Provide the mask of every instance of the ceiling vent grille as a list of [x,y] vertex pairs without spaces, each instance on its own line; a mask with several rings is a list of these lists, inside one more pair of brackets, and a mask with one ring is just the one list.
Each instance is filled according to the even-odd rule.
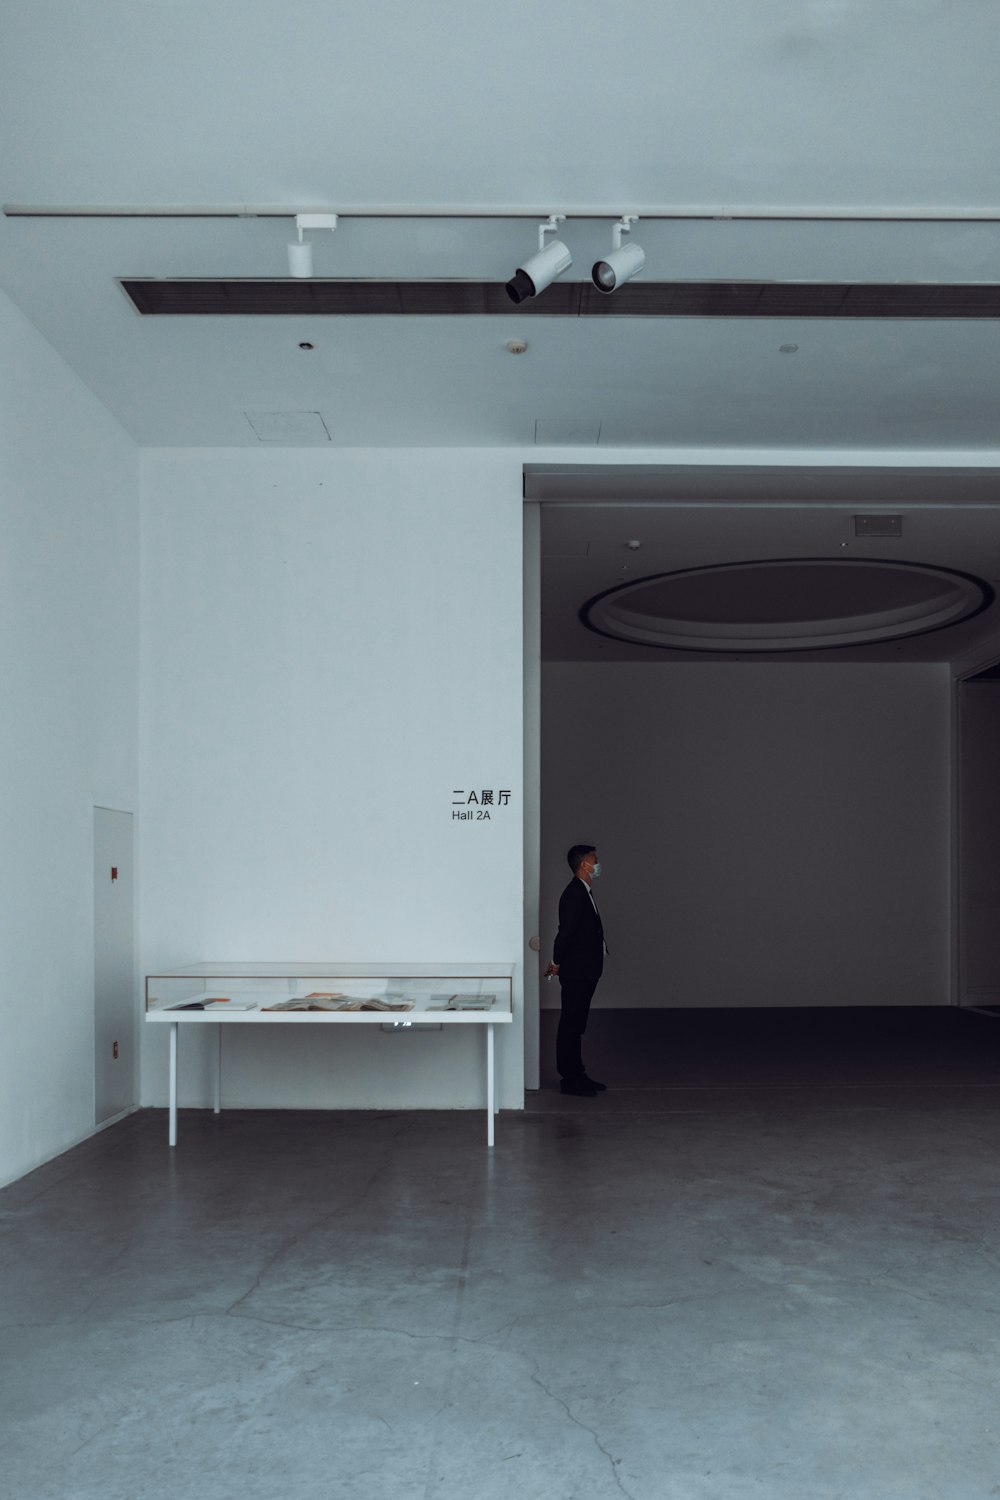
[[870,514],[868,515],[855,515],[855,536],[873,538],[897,538],[902,536],[902,515],[878,515]]

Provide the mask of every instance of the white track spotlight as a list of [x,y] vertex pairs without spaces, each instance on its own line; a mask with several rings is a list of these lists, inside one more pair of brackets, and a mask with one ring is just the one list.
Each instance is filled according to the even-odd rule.
[[289,275],[294,278],[311,278],[313,274],[313,260],[312,245],[308,241],[300,240],[296,242],[290,242],[287,246],[289,271]]
[[641,247],[633,241],[623,245],[622,236],[631,232],[632,224],[638,220],[636,215],[624,215],[613,227],[613,248],[606,258],[595,263],[592,269],[592,279],[596,288],[605,293],[611,293],[642,270],[645,264],[645,254]]
[[546,244],[545,239],[546,234],[555,232],[559,223],[565,219],[564,215],[552,214],[547,222],[538,225],[538,252],[529,258],[522,267],[518,267],[513,278],[506,283],[506,292],[514,303],[519,303],[544,291],[554,280],[571,266],[572,258],[565,244],[558,239]]
[[312,244],[303,238],[304,231],[310,229],[328,229],[332,231],[336,229],[338,216],[334,214],[320,214],[303,213],[294,215],[298,238],[287,245],[289,274],[293,278],[307,279],[313,275]]

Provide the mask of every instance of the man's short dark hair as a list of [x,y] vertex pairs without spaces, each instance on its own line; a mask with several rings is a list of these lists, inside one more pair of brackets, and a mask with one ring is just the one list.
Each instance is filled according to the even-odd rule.
[[567,860],[572,872],[575,875],[580,865],[587,855],[596,852],[596,846],[590,845],[578,844],[571,847],[567,854]]

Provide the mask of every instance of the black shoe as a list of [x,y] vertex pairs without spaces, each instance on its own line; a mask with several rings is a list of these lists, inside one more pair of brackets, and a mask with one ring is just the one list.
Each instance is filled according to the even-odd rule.
[[605,1083],[598,1081],[587,1076],[580,1081],[598,1092],[602,1092],[606,1090],[607,1086]]
[[576,1080],[563,1079],[560,1084],[560,1091],[564,1094],[586,1097],[596,1097],[598,1089],[588,1078]]

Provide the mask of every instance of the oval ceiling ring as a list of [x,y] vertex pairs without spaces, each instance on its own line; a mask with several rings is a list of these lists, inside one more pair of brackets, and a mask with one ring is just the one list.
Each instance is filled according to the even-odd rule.
[[608,589],[588,600],[578,613],[583,624],[596,633],[619,641],[663,649],[714,652],[818,650],[869,644],[937,631],[972,617],[993,602],[994,592],[981,578],[949,569],[909,561],[838,558],[766,559],[648,575]]

